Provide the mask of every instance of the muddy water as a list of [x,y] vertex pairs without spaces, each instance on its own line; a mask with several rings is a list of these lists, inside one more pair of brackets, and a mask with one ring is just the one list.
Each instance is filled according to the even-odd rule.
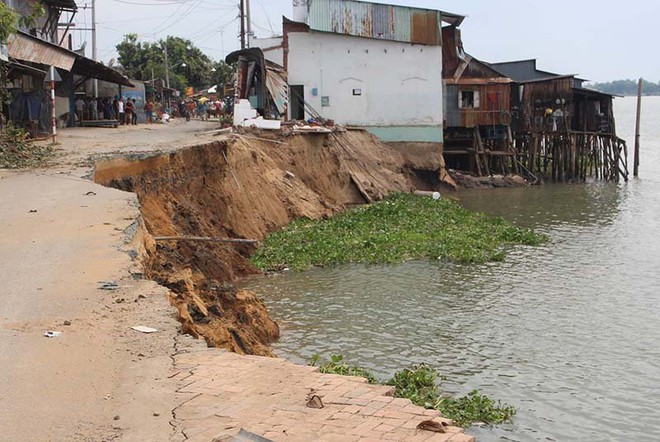
[[[416,262],[395,266],[349,266],[253,279],[247,283],[263,297],[284,330],[275,350],[283,357],[304,363],[311,355],[341,353],[351,361],[374,369],[383,378],[412,363],[426,363],[437,367],[446,378],[444,389],[460,395],[476,388],[516,406],[519,411],[513,424],[493,428],[471,428],[480,440],[551,441],[660,440],[660,97],[645,100],[641,178],[626,184],[596,184],[553,186],[463,193],[460,197],[466,207],[504,216],[518,224],[533,227],[549,235],[552,243],[540,248],[513,248],[506,262],[483,265],[460,265],[432,262]],[[635,99],[617,99],[618,131],[632,146]]]

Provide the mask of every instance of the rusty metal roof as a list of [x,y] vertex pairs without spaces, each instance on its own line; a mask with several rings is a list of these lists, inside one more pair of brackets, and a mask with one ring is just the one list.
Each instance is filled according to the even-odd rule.
[[368,2],[356,0],[309,0],[308,7],[308,24],[311,30],[371,38],[430,45],[440,45],[442,41],[441,27],[443,22],[459,26],[463,20],[463,16],[436,10]]
[[74,52],[21,31],[11,34],[7,43],[9,58],[14,60],[33,63],[44,66],[53,66],[57,68],[72,72],[77,75],[98,79],[127,86],[133,86],[127,78],[115,70],[100,63],[87,58]]
[[47,66],[53,66],[70,72],[77,58],[77,54],[27,34],[20,31],[10,35],[7,44],[9,57],[16,60],[36,63]]

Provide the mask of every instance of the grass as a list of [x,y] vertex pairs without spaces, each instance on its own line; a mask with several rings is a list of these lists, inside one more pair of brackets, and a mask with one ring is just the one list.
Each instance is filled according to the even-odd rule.
[[[455,425],[465,428],[477,423],[481,424],[494,425],[510,422],[517,412],[515,407],[494,400],[476,390],[474,390],[465,396],[454,398],[443,394],[438,384],[438,375],[436,370],[426,365],[420,365],[410,369],[406,369],[396,372],[393,378],[383,384],[395,386],[395,397],[408,399],[414,404],[429,409],[436,409],[444,416],[454,421]],[[379,382],[372,373],[358,366],[348,364],[341,355],[332,355],[330,361],[319,364],[319,372],[343,375],[361,376],[366,378],[372,384]],[[309,365],[316,366],[320,361],[320,357],[315,355]]]
[[347,211],[327,220],[298,219],[281,230],[270,235],[259,250],[252,256],[252,262],[261,270],[277,270],[287,267],[296,270],[303,270],[313,266],[325,266],[349,263],[396,263],[418,259],[435,259],[466,263],[480,263],[503,260],[505,256],[503,246],[510,244],[539,245],[548,239],[530,230],[513,226],[503,219],[469,211],[450,199],[435,200],[408,194],[394,194],[380,202]]

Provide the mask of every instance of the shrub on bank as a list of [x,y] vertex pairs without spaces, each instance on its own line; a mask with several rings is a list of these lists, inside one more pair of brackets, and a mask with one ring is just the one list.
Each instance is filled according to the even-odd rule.
[[[455,425],[465,428],[477,423],[493,425],[510,422],[517,412],[515,407],[494,400],[476,390],[463,397],[455,398],[442,394],[441,390],[438,385],[438,375],[436,370],[426,365],[421,365],[408,369],[404,369],[395,373],[393,378],[383,384],[395,386],[395,397],[408,399],[414,404],[429,409],[436,409],[445,417],[453,420]],[[371,384],[380,383],[372,373],[358,366],[348,364],[341,355],[332,355],[330,362],[322,362],[319,366],[319,372],[324,373],[365,377]],[[316,354],[311,360],[310,365],[315,366],[320,362],[320,357]]]
[[480,263],[504,259],[503,245],[512,244],[538,245],[546,241],[545,237],[525,228],[515,227],[503,219],[467,210],[454,201],[447,199],[435,199],[400,193],[388,197],[383,201],[354,209],[337,215],[327,220],[298,219],[281,230],[271,234],[252,258],[252,262],[261,270],[275,270],[287,267],[297,270],[303,270],[312,266],[322,266],[349,263],[397,263],[415,259],[438,259],[466,263]]

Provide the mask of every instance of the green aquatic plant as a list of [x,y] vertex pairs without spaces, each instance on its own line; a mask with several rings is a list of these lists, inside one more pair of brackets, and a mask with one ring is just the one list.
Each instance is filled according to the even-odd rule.
[[[318,366],[321,373],[363,377],[370,383],[374,384],[378,382],[375,376],[369,371],[358,366],[351,365],[345,362],[342,355],[331,355],[331,361],[321,362]],[[311,360],[309,365],[316,366],[321,360],[319,355],[314,355]]]
[[301,271],[312,266],[323,266],[347,263],[398,263],[415,259],[436,259],[467,263],[480,263],[503,260],[505,256],[503,247],[510,244],[539,245],[548,239],[531,230],[514,226],[503,219],[467,210],[454,201],[446,198],[438,200],[402,193],[391,195],[382,201],[350,210],[325,220],[298,219],[266,238],[262,246],[252,257],[252,263],[262,270],[276,270],[286,267]]
[[[332,355],[330,362],[322,362],[319,366],[319,372],[327,373],[365,377],[369,383],[382,383],[395,387],[395,397],[408,399],[414,404],[429,409],[436,409],[445,417],[451,419],[455,425],[466,428],[476,423],[495,425],[510,422],[517,412],[515,407],[495,400],[475,390],[462,397],[455,398],[443,394],[439,386],[439,379],[437,371],[433,368],[426,365],[421,365],[397,371],[391,380],[385,382],[381,382],[370,372],[358,366],[347,363],[341,355]],[[314,355],[309,365],[316,366],[321,360],[320,355]]]
[[453,420],[455,424],[462,427],[466,427],[475,423],[480,423],[493,425],[503,423],[510,422],[517,412],[516,408],[510,405],[501,403],[501,401],[495,401],[487,396],[482,394],[477,390],[473,390],[465,396],[457,398],[448,397],[444,396],[436,403],[434,408],[438,410],[445,416]]

